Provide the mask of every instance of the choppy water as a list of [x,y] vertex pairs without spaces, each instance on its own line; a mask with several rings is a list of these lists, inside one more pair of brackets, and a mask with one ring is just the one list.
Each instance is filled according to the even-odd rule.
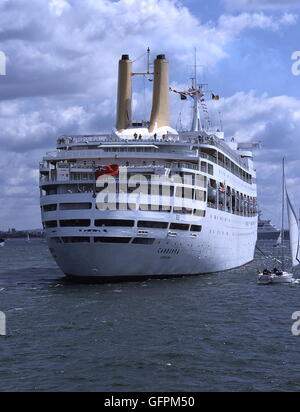
[[[300,285],[291,287],[282,285],[260,286],[256,284],[255,270],[264,265],[259,257],[256,261],[244,268],[214,275],[199,277],[104,285],[79,285],[67,283],[53,261],[45,244],[38,240],[30,242],[20,240],[8,242],[4,248],[0,248],[0,311],[6,312],[8,337],[0,337],[0,391],[300,391],[300,338],[291,335],[292,313],[300,310]],[[261,245],[266,252],[272,243]]]

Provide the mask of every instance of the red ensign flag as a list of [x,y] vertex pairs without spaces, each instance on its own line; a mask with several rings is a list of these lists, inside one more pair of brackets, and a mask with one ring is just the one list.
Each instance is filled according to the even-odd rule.
[[104,166],[99,166],[95,172],[96,179],[104,175],[114,176],[119,174],[119,165],[108,165]]

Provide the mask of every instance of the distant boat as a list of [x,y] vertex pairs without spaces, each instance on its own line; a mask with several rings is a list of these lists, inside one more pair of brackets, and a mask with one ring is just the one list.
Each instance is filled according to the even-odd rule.
[[30,242],[30,236],[31,235],[27,234],[27,242]]
[[267,220],[261,219],[261,213],[259,214],[258,225],[258,240],[273,240],[277,241],[279,238],[280,234],[280,230],[275,227],[276,226],[271,223],[271,220]]
[[289,197],[286,186],[285,177],[285,163],[283,159],[283,183],[282,206],[282,227],[280,236],[282,251],[281,263],[282,267],[281,270],[274,268],[272,272],[266,269],[262,272],[258,274],[258,283],[261,284],[284,283],[298,283],[298,281],[293,278],[293,272],[285,272],[285,254],[284,245],[285,235],[284,224],[284,220],[285,202],[287,206],[287,209],[289,228],[290,252],[292,261],[292,267],[294,268],[300,264],[300,250],[299,227],[299,221]]
[[5,239],[0,239],[0,247],[4,247],[5,245]]

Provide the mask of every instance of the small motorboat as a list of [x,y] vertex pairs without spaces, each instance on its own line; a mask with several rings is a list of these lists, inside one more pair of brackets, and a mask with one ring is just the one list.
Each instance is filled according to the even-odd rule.
[[0,239],[0,247],[4,247],[5,245],[5,239]]
[[263,272],[258,274],[258,284],[262,284],[264,285],[269,284],[273,284],[294,283],[298,283],[298,281],[294,278],[292,273],[285,272],[281,272],[273,273],[272,272],[268,273]]

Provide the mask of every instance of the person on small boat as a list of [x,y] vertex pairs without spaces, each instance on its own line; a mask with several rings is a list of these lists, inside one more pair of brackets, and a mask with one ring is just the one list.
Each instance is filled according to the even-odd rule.
[[273,273],[277,276],[282,276],[283,274],[283,272],[278,270],[276,267],[273,269]]
[[263,271],[263,275],[271,275],[271,273],[268,269],[264,269]]

